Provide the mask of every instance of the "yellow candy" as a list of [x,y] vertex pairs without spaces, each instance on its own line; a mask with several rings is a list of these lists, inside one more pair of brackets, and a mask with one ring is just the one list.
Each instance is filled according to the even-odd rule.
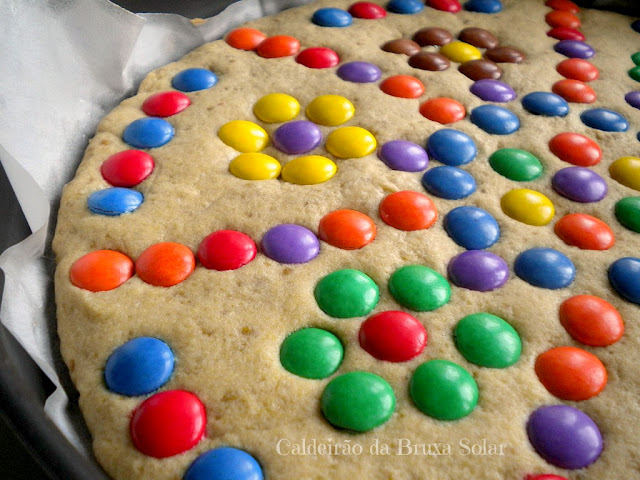
[[277,123],[286,122],[296,117],[300,111],[300,103],[292,96],[280,93],[273,93],[261,97],[255,104],[253,110],[254,114],[261,120],[268,123]]
[[618,159],[610,165],[609,172],[612,178],[623,185],[632,189],[640,191],[640,157],[625,156]]
[[328,135],[325,146],[330,153],[339,158],[358,158],[363,157],[371,153],[375,150],[377,144],[374,135],[363,128],[354,126],[348,126],[336,129]]
[[291,183],[303,185],[310,185],[322,183],[328,180],[334,176],[337,170],[336,164],[328,158],[317,155],[310,155],[296,158],[285,165],[282,170],[282,179]]
[[218,135],[225,144],[243,153],[258,152],[265,148],[268,143],[269,138],[267,132],[258,125],[249,121],[235,120],[227,123],[220,128]]
[[504,195],[501,200],[501,206],[504,213],[510,217],[525,224],[536,226],[543,226],[548,224],[553,218],[555,211],[552,202],[544,195],[536,191],[528,189],[516,189],[510,191]]
[[281,165],[276,159],[268,155],[261,153],[242,153],[231,162],[229,167],[230,173],[239,178],[247,180],[265,180],[277,178],[281,170]]
[[353,117],[355,110],[354,105],[345,97],[337,95],[323,95],[315,98],[308,106],[306,110],[306,116],[312,121],[317,124],[327,126],[335,126],[343,124]]
[[457,63],[464,63],[471,60],[482,59],[482,53],[473,45],[460,41],[453,41],[441,47],[440,52],[450,60]]

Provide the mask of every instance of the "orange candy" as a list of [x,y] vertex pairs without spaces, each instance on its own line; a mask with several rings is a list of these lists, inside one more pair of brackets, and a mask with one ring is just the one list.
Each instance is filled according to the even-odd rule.
[[552,153],[565,162],[578,166],[587,167],[593,166],[599,163],[602,158],[602,150],[596,142],[589,138],[583,135],[571,132],[563,132],[553,137],[549,142],[549,147]]
[[555,234],[568,245],[576,246],[581,249],[588,250],[606,250],[612,247],[615,242],[615,237],[613,232],[609,226],[601,220],[590,215],[578,213],[574,213],[563,216],[557,223],[554,228]]
[[406,98],[418,98],[424,93],[425,89],[424,85],[417,78],[407,75],[396,75],[386,79],[380,84],[380,88],[383,92],[395,97]]
[[295,55],[300,50],[300,43],[296,38],[284,35],[278,35],[266,38],[257,46],[256,51],[258,55],[264,58],[277,58]]
[[246,28],[239,28],[231,31],[224,37],[227,44],[234,48],[244,50],[255,50],[260,43],[266,38],[266,34],[254,29],[244,27]]
[[581,25],[580,19],[573,14],[567,11],[557,10],[553,10],[545,15],[545,19],[548,25],[552,27],[562,27],[575,29],[579,29]]
[[564,98],[567,102],[588,104],[596,102],[596,93],[592,88],[582,81],[571,79],[564,79],[555,83],[552,87],[552,92]]
[[346,209],[331,212],[323,217],[320,221],[318,231],[320,239],[335,247],[348,250],[359,249],[367,245],[373,241],[376,235],[376,228],[372,219],[363,213],[357,211]]
[[120,252],[109,250],[99,250],[87,254],[75,261],[71,267],[70,272],[70,279],[72,284],[80,288],[94,292],[105,291],[111,290],[121,285],[125,282],[133,275],[134,267],[133,261],[128,257]]
[[546,0],[545,5],[552,9],[557,10],[566,11],[575,14],[579,13],[579,7],[573,2],[569,0]]
[[586,60],[577,58],[569,58],[557,64],[556,68],[557,72],[566,78],[577,80],[584,82],[589,82],[599,78],[599,70],[592,64]]
[[459,102],[453,99],[445,97],[441,97],[428,100],[421,105],[419,111],[427,119],[443,124],[450,124],[464,119],[466,112],[464,106]]
[[138,275],[144,282],[157,286],[169,287],[177,284],[185,280],[193,271],[195,267],[195,259],[194,255],[190,249],[182,244],[169,242],[164,242],[155,244],[146,249],[136,261],[136,271]]
[[608,346],[618,341],[624,333],[624,325],[622,317],[615,307],[606,301],[598,297],[590,295],[577,295],[566,300],[560,305],[559,314],[560,322],[571,336],[578,341],[589,346],[600,347]]
[[426,229],[432,226],[437,219],[438,214],[435,204],[426,195],[412,191],[401,191],[389,195],[380,203],[379,212],[382,219],[385,223],[397,229],[405,231],[412,231]]
[[551,394],[563,400],[578,401],[586,400],[599,394],[607,384],[607,372],[601,361],[594,355],[579,348],[565,346],[553,348],[539,355],[536,360],[535,371],[540,381]]

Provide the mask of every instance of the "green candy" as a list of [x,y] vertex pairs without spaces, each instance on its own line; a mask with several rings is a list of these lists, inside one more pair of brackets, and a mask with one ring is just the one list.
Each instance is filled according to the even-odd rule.
[[640,65],[640,51],[631,55],[631,59],[636,65]]
[[523,150],[512,148],[503,148],[493,153],[489,158],[489,162],[492,168],[498,173],[511,180],[518,181],[531,181],[541,176],[543,172],[543,167],[539,159],[532,154]]
[[390,278],[388,286],[391,293],[398,303],[415,311],[421,312],[434,310],[444,305],[449,301],[451,292],[450,286],[447,280],[441,275],[435,271],[425,266],[419,265],[410,265],[397,269]]
[[470,362],[484,367],[505,368],[517,362],[521,353],[521,340],[517,332],[509,323],[497,316],[487,313],[477,313],[465,317],[459,321],[454,331],[456,345],[461,354]]
[[322,279],[315,287],[314,295],[318,306],[329,315],[336,318],[350,318],[364,316],[370,313],[375,307],[379,298],[379,289],[373,280],[361,271],[350,269],[336,270]]
[[628,229],[635,232],[640,233],[640,197],[627,197],[618,201],[615,206],[615,214],[619,222]]
[[280,349],[280,360],[283,367],[290,372],[301,377],[312,379],[321,379],[332,375],[338,368],[342,362],[344,353],[343,345],[335,335],[325,330],[314,328],[304,328],[289,335],[283,342]]
[[478,387],[473,377],[462,367],[452,362],[445,360],[436,359],[425,362],[416,369],[410,381],[410,394],[417,408],[427,415],[440,420],[454,420],[462,418],[470,414],[478,404]]
[[640,82],[640,66],[635,66],[628,71],[629,76],[633,79],[638,82]]

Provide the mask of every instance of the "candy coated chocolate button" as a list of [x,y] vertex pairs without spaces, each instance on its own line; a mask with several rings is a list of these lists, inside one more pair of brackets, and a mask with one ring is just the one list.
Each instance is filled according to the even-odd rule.
[[631,55],[631,59],[636,65],[640,65],[640,51],[638,51]]
[[607,194],[608,189],[605,180],[593,170],[583,167],[574,166],[562,169],[555,173],[552,179],[552,186],[555,191],[566,198],[577,202],[586,203],[601,201]]
[[446,29],[435,27],[428,27],[418,30],[413,36],[413,40],[419,44],[419,46],[441,46],[445,45],[453,40],[453,35]]
[[640,191],[640,157],[625,156],[618,159],[610,165],[609,172],[612,178],[623,185],[632,189]]
[[309,104],[306,110],[306,116],[312,121],[317,124],[325,126],[335,126],[343,124],[352,118],[355,113],[355,107],[347,98],[337,95],[322,95],[313,99]]
[[205,268],[221,271],[238,269],[252,261],[256,257],[257,249],[255,242],[247,235],[241,232],[230,230],[219,230],[206,236],[200,244],[197,253],[198,259]]
[[315,234],[306,228],[299,225],[291,224],[280,224],[268,230],[262,238],[261,247],[266,256],[280,263],[289,264],[299,264],[309,262],[318,255],[320,248],[319,241]]
[[472,138],[463,132],[451,129],[442,129],[433,133],[429,138],[426,146],[429,157],[447,165],[454,166],[464,165],[471,162],[477,156],[477,148]]
[[470,362],[481,366],[493,368],[505,368],[517,362],[520,357],[522,345],[520,337],[514,328],[500,317],[487,313],[477,313],[464,317],[459,321],[454,330],[454,337],[456,345],[461,354]]
[[336,72],[339,77],[343,80],[355,83],[370,83],[378,81],[381,76],[381,71],[376,65],[366,62],[349,62],[341,65]]
[[87,254],[81,257],[73,263],[70,269],[70,280],[73,285],[80,288],[94,292],[105,291],[111,290],[118,287],[128,280],[133,275],[134,269],[134,265],[132,260],[122,253],[110,250],[98,250]]
[[476,27],[467,27],[459,32],[458,39],[479,48],[494,48],[500,43],[496,36],[487,30]]
[[439,420],[457,420],[470,414],[478,404],[478,388],[474,379],[464,368],[450,361],[438,359],[434,359],[424,363],[415,370],[410,381],[410,394],[416,407],[425,414]]
[[473,109],[471,113],[470,121],[486,132],[491,134],[502,135],[508,135],[517,131],[520,127],[520,122],[518,117],[512,112],[502,107],[495,105],[482,105]]
[[529,474],[523,479],[526,480],[569,480],[565,477],[564,477],[552,474],[547,474],[535,475]]
[[540,177],[543,173],[543,167],[539,159],[529,152],[523,150],[512,148],[503,148],[493,153],[489,158],[489,162],[491,166],[497,173],[515,181],[530,181]]
[[580,134],[569,132],[564,132],[553,137],[549,142],[549,148],[557,157],[566,162],[577,166],[588,167],[598,164],[602,158],[602,152],[598,144],[590,138]]
[[576,401],[584,401],[597,395],[605,388],[607,381],[607,372],[601,361],[594,355],[582,349],[568,346],[553,348],[539,355],[535,363],[535,371],[540,381],[551,394],[563,400]]
[[104,375],[106,385],[110,391],[127,396],[135,396],[148,394],[163,386],[169,379],[172,374],[174,366],[174,355],[169,346],[161,340],[151,337],[137,337],[121,345],[114,350],[106,361]]
[[558,10],[565,11],[575,14],[579,13],[579,7],[575,3],[570,0],[547,0],[544,4],[554,10]]
[[410,360],[420,354],[425,348],[427,341],[427,332],[423,325],[414,317],[404,312],[398,311],[385,311],[372,316],[362,323],[359,332],[359,343],[364,350],[377,359],[390,362],[404,362]]
[[195,257],[189,248],[179,243],[167,242],[161,242],[153,245],[147,248],[138,258],[135,265],[137,275],[142,281],[155,286],[169,287],[182,282],[192,273],[195,267]]
[[326,157],[317,155],[309,155],[296,158],[284,165],[282,172],[282,180],[299,185],[313,185],[325,182],[333,177],[337,171],[337,167],[335,163]]
[[631,23],[631,28],[635,31],[639,33],[640,33],[640,19],[638,20],[636,20]]
[[328,315],[335,318],[353,318],[368,315],[377,305],[379,297],[379,289],[373,280],[361,271],[350,269],[341,269],[333,272],[322,278],[315,287],[314,296],[319,307]]
[[185,474],[182,480],[204,480],[217,479],[240,480],[263,480],[263,475],[261,467],[255,459],[245,451],[230,447],[219,447],[208,451],[198,456],[194,462],[190,465]]
[[419,0],[390,0],[387,5],[387,10],[394,13],[401,14],[416,14],[424,9],[424,4]]
[[569,470],[584,468],[596,461],[603,449],[603,442],[601,434],[597,426],[590,417],[576,408],[566,405],[553,405],[538,408],[529,417],[526,428],[529,440],[533,447],[540,456],[552,465]]
[[572,245],[582,249],[593,250],[606,250],[610,248],[614,245],[615,239],[613,232],[607,224],[601,220],[586,214],[574,213],[563,216],[557,223],[554,228],[555,234],[568,245]]
[[260,43],[266,38],[265,34],[255,29],[244,27],[246,28],[238,28],[231,31],[225,36],[226,43],[232,47],[237,49],[250,51],[255,50]]
[[560,305],[559,314],[560,322],[571,336],[576,340],[589,346],[602,347],[610,345],[618,341],[624,333],[624,325],[622,317],[613,305],[598,297],[590,295],[577,295],[566,300]]
[[458,70],[463,74],[472,80],[476,81],[482,79],[492,79],[497,80],[501,78],[502,74],[502,69],[497,64],[492,61],[484,59],[479,59],[463,63],[459,66]]
[[612,286],[622,297],[631,302],[640,305],[640,258],[626,257],[617,260],[611,265],[608,272],[609,280]]
[[212,87],[217,83],[218,79],[216,75],[208,69],[198,68],[192,68],[181,71],[172,78],[172,86],[176,89],[185,92],[189,92],[207,89]]
[[578,30],[572,28],[562,27],[554,27],[547,32],[547,36],[554,38],[558,40],[572,40],[585,41],[585,35]]
[[526,95],[522,98],[522,104],[525,110],[533,114],[554,117],[565,117],[569,112],[569,106],[566,100],[554,93],[548,92],[533,92]]
[[173,91],[169,91],[167,92],[160,92],[150,96],[143,103],[141,108],[144,113],[150,116],[162,117],[166,117],[174,115],[184,110],[190,105],[191,101],[184,93]]
[[436,222],[438,214],[435,204],[426,195],[412,191],[399,191],[391,194],[384,198],[380,204],[379,209],[379,213],[382,220],[387,224],[399,230],[408,231],[412,231],[426,229],[430,228]]
[[627,93],[625,96],[625,101],[630,105],[635,108],[640,109],[640,91],[634,91]]
[[589,45],[584,42],[576,40],[562,40],[554,45],[554,50],[558,53],[570,58],[589,59],[595,55],[594,49]]
[[640,197],[627,197],[618,201],[615,206],[615,215],[619,222],[628,229],[637,233],[640,233]]
[[409,265],[400,268],[395,271],[390,278],[388,286],[390,292],[398,303],[412,310],[420,312],[436,310],[449,302],[451,293],[450,285],[444,277],[434,270],[422,265]]
[[568,79],[564,79],[553,84],[552,88],[552,92],[564,98],[567,102],[580,103],[594,103],[597,97],[595,91],[585,83],[578,80]]
[[137,407],[133,412],[130,423],[130,433],[132,441],[137,450],[146,455],[157,458],[165,458],[182,453],[196,446],[204,435],[206,424],[206,416],[205,407],[194,393],[181,390],[170,390],[158,393],[148,398]]
[[481,52],[474,46],[461,41],[453,41],[448,43],[440,48],[440,53],[448,58],[452,61],[458,63],[464,63],[468,61],[475,60],[482,58]]
[[468,0],[464,5],[465,10],[473,12],[483,13],[488,14],[494,14],[500,12],[502,9],[502,4],[500,0]]
[[585,82],[589,82],[599,78],[599,71],[595,66],[586,60],[578,58],[569,58],[557,64],[556,69],[562,76],[571,79],[573,79]]
[[410,56],[419,52],[420,52],[420,45],[414,41],[409,39],[404,38],[400,38],[389,41],[382,45],[381,49],[384,51],[397,54],[404,54]]
[[508,279],[509,275],[509,270],[505,261],[495,254],[482,250],[468,250],[456,256],[450,260],[448,267],[448,274],[451,281],[458,286],[464,288],[471,290],[484,292],[494,290],[504,285]]
[[290,154],[299,154],[309,152],[318,146],[322,140],[322,133],[317,125],[309,121],[303,120],[287,122],[277,128],[273,134],[273,143],[276,148],[285,153]]
[[556,250],[548,248],[533,248],[520,253],[517,257],[514,264],[514,270],[517,276],[533,286],[549,289],[558,289],[566,287],[572,283],[575,277],[575,267],[571,261],[567,256]]
[[135,211],[142,204],[144,199],[142,193],[127,188],[117,187],[114,187],[94,192],[89,196],[87,202],[89,210],[93,213],[108,216],[118,216]]
[[253,122],[241,120],[234,120],[225,124],[219,129],[218,134],[219,138],[227,145],[243,153],[249,153],[258,152],[264,149],[268,143],[269,138],[267,132],[261,127]]
[[268,37],[257,46],[256,51],[258,55],[264,58],[278,58],[295,55],[300,50],[300,43],[296,38],[284,35],[277,35],[272,37]]
[[536,191],[528,189],[516,189],[508,192],[501,198],[501,207],[504,213],[510,217],[525,224],[536,226],[543,226],[548,224],[553,218],[555,211],[553,204],[546,196]]
[[486,211],[477,207],[469,206],[462,206],[455,208],[446,214],[444,221],[444,227],[449,237],[459,245],[469,250],[480,250],[485,249],[496,243],[500,237],[500,229],[498,224],[494,217]]
[[635,66],[628,70],[628,75],[634,80],[638,82],[640,82],[640,66]]
[[144,151],[138,150],[126,150],[110,156],[101,166],[101,173],[103,177],[107,182],[116,187],[132,187],[137,185],[146,179],[152,172],[155,165],[153,157]]
[[355,371],[340,375],[329,382],[324,391],[321,398],[321,408],[324,416],[334,427],[361,432],[368,431],[386,422],[394,412],[396,404],[395,396],[392,388],[383,378],[368,372]]
[[450,67],[450,62],[445,56],[435,52],[424,52],[420,51],[410,56],[408,64],[414,68],[429,71],[444,71]]
[[579,18],[569,11],[563,10],[556,10],[549,12],[545,15],[545,19],[548,25],[552,27],[563,27],[576,29],[580,28],[581,24]]
[[465,198],[475,192],[476,188],[476,184],[475,180],[471,174],[459,168],[450,166],[440,166],[428,170],[423,176],[421,182],[423,186],[428,192],[441,198],[455,200]]
[[317,25],[324,27],[346,27],[351,25],[353,20],[351,14],[346,11],[336,8],[322,8],[315,11],[312,17],[312,22]]
[[318,235],[320,239],[338,248],[350,250],[359,249],[369,244],[374,240],[376,233],[376,228],[372,219],[363,213],[354,210],[344,209],[331,212],[326,215],[320,220],[318,228]]
[[346,126],[334,130],[328,135],[325,146],[328,151],[333,155],[341,159],[356,158],[361,158],[371,153],[376,149],[377,143],[375,137],[368,131],[363,128],[355,126]]
[[344,354],[344,347],[338,338],[328,331],[316,328],[304,328],[289,335],[283,342],[280,348],[280,362],[287,371],[304,378],[315,379],[322,379],[331,375],[338,369],[342,362]]
[[499,46],[489,49],[485,52],[485,56],[487,59],[497,63],[515,63],[517,64],[523,62],[526,57],[524,53],[521,51],[512,47],[504,46]]
[[386,11],[381,6],[374,3],[368,2],[356,2],[350,6],[348,11],[353,17],[363,19],[378,19],[386,17]]
[[424,148],[412,142],[404,140],[393,140],[383,144],[378,153],[378,157],[390,168],[394,170],[413,172],[417,172],[425,170],[428,166],[429,158],[427,153]]
[[430,120],[443,124],[449,124],[457,122],[465,118],[466,111],[463,105],[459,102],[453,99],[445,97],[439,97],[430,99],[420,105],[420,110],[421,115]]
[[508,102],[516,98],[516,94],[512,87],[503,82],[491,79],[480,79],[473,83],[470,88],[471,93],[472,93],[484,101],[499,102]]
[[123,133],[123,141],[136,148],[155,148],[166,144],[174,137],[174,127],[164,119],[153,117],[148,117],[136,120],[129,124],[125,129]]
[[461,10],[461,6],[458,0],[427,0],[426,2],[427,6],[438,10],[452,13],[456,13]]
[[418,98],[424,93],[425,88],[421,81],[414,77],[407,75],[397,75],[386,78],[380,85],[380,89],[385,93],[392,96],[402,98]]
[[268,155],[261,153],[243,153],[230,162],[229,169],[231,174],[239,178],[247,180],[262,180],[275,179],[280,175],[281,169],[280,163],[274,158]]
[[337,53],[331,49],[323,47],[312,47],[301,51],[296,57],[296,62],[309,68],[319,69],[330,68],[338,65],[340,59]]
[[300,103],[292,96],[280,93],[272,93],[262,97],[254,104],[253,111],[256,116],[261,120],[268,123],[280,123],[292,120],[300,113]]

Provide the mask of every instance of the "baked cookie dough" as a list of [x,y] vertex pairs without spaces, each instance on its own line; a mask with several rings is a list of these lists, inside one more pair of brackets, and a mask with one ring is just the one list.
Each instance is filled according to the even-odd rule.
[[386,4],[323,0],[250,23],[148,75],[136,93],[103,118],[72,181],[64,189],[53,246],[57,257],[56,296],[60,342],[99,461],[113,479],[400,479],[622,479],[640,475],[640,381],[637,369],[640,347],[640,180],[637,53],[640,26],[620,14],[582,9],[565,0],[471,0],[462,7],[456,0],[392,0]]

